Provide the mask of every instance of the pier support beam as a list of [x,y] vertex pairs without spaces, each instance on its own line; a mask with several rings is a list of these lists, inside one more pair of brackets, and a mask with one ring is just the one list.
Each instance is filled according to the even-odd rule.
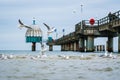
[[36,42],[32,42],[32,51],[36,51]]
[[74,51],[74,44],[75,43],[71,42],[71,51]]
[[61,51],[64,51],[65,49],[65,45],[63,43],[61,46]]
[[94,37],[93,36],[89,36],[87,37],[86,46],[86,52],[93,52],[94,50]]
[[76,41],[76,51],[79,51],[79,41]]
[[107,51],[109,52],[113,52],[113,37],[108,37],[107,46]]
[[70,51],[70,43],[67,43],[67,51]]
[[67,49],[68,47],[67,43],[66,45],[65,43],[65,51],[69,50]]
[[76,51],[77,50],[76,47],[76,42],[72,43],[74,44],[74,49],[72,50]]
[[69,44],[67,43],[65,44],[64,45],[64,50],[67,51],[69,50]]
[[70,51],[72,51],[72,47],[73,47],[71,42],[70,45]]
[[120,32],[118,35],[118,52],[120,52]]
[[79,39],[79,50],[80,52],[84,52],[84,47],[85,49],[84,44],[84,39],[85,38],[81,37]]
[[97,45],[96,47],[96,51],[105,51],[105,46],[103,45]]
[[53,51],[53,45],[49,45],[49,51]]
[[63,45],[61,45],[61,51],[63,51]]

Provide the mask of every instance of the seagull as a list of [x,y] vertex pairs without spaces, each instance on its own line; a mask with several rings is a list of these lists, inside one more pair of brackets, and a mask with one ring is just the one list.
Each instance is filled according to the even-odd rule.
[[4,60],[8,59],[7,56],[4,56],[3,58]]
[[30,58],[30,59],[37,60],[37,58],[33,56],[31,57]]
[[50,28],[47,24],[43,23],[47,28],[48,29],[47,33],[49,34],[55,31],[55,28],[54,27]]
[[82,53],[80,57],[83,58],[84,56]]
[[47,58],[47,56],[48,55],[45,54],[41,55],[41,58]]
[[100,57],[108,57],[108,52],[106,50],[105,53],[99,56]]
[[6,60],[7,58],[7,56],[3,54],[0,54],[0,58],[3,60]]
[[70,57],[66,55],[58,55],[58,57],[62,57],[60,58],[68,60]]
[[40,55],[37,55],[36,58],[40,58]]
[[11,55],[7,56],[8,59],[12,59],[14,57],[11,53]]
[[47,49],[44,44],[41,44],[41,52],[43,56],[47,50]]
[[69,56],[67,56],[64,58],[68,60],[69,58]]
[[18,21],[20,25],[19,27],[20,29],[24,27],[27,28],[32,29],[32,28],[23,24],[20,19]]
[[106,51],[104,54],[105,58],[106,57],[108,56],[108,52]]
[[115,55],[114,54],[112,58],[115,59],[118,57]]
[[109,58],[116,59],[117,57],[115,54],[114,56],[112,52],[109,54]]
[[110,59],[111,58],[113,57],[112,52],[109,54]]

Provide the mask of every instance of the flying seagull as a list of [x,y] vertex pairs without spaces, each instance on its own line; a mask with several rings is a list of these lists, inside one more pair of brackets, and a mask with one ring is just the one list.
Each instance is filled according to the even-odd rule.
[[47,33],[49,34],[55,31],[55,28],[54,27],[50,28],[47,24],[43,23],[47,28],[48,29]]
[[20,19],[18,21],[20,25],[19,27],[21,28],[25,27],[26,28],[32,29],[32,28],[23,24]]

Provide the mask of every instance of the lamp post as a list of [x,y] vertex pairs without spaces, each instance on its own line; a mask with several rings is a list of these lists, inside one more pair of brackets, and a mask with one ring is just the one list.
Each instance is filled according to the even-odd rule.
[[62,31],[63,33],[63,37],[65,34],[65,29],[63,29]]
[[80,7],[81,5],[81,14],[83,12],[83,8],[82,10],[83,5],[81,3]]
[[57,34],[57,29],[53,30],[55,31],[56,36],[55,36],[57,40],[58,32]]
[[[81,5],[81,19],[82,21],[83,11],[83,5],[81,3],[80,7]],[[81,29],[83,29],[82,22],[81,20]]]

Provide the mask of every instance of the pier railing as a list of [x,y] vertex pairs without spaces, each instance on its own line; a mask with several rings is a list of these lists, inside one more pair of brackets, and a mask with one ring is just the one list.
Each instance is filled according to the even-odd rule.
[[110,13],[105,17],[99,20],[99,31],[110,30],[111,32],[112,28],[117,27],[120,25],[120,10],[112,14]]
[[92,35],[98,37],[103,35],[99,32],[104,32],[108,31],[112,32],[116,32],[116,30],[120,32],[120,27],[119,29],[120,25],[120,10],[116,12],[108,15],[105,17],[98,20],[95,20],[95,21],[94,25],[91,25],[89,21],[90,20],[83,20],[77,24],[75,26],[75,31],[63,36],[63,37],[60,38],[54,41],[55,44],[58,45],[65,43],[73,42],[79,39],[79,36],[85,36]]
[[58,45],[62,43],[64,44],[65,43],[71,42],[77,40],[77,37],[75,32],[73,32],[71,33],[66,35],[56,40],[55,39],[55,44]]
[[82,22],[83,26],[88,27],[97,27],[99,24],[99,20],[95,20],[94,25],[91,25],[89,20],[83,20]]

